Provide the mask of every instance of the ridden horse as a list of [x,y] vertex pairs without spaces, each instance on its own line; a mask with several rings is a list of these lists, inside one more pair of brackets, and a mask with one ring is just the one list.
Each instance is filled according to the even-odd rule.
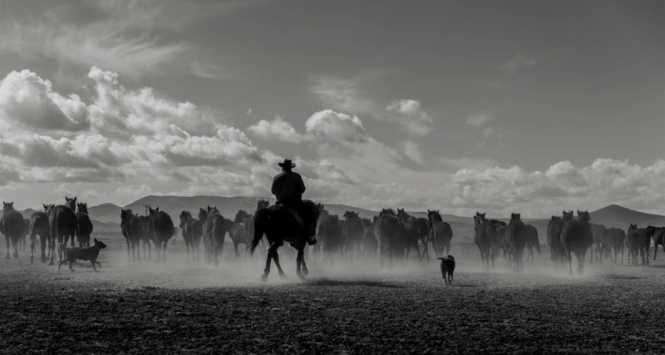
[[196,262],[199,260],[200,243],[202,238],[202,221],[195,219],[189,211],[182,211],[179,217],[180,221],[180,229],[186,246],[187,256]]
[[175,232],[175,227],[170,216],[166,212],[162,211],[158,208],[155,209],[148,207],[149,215],[149,229],[150,235],[155,245],[158,260],[166,261],[166,251],[168,242]]
[[568,262],[569,266],[569,271],[571,275],[573,274],[572,263],[572,254],[574,253],[578,262],[577,272],[582,275],[584,268],[584,263],[587,250],[593,245],[593,235],[590,223],[590,214],[586,211],[577,211],[577,218],[573,218],[573,212],[563,212],[563,227],[561,235],[561,241],[564,248],[564,256]]
[[22,216],[13,206],[13,202],[3,202],[3,214],[0,220],[0,231],[5,235],[7,251],[6,258],[10,259],[10,250],[13,246],[14,251],[13,256],[18,259],[18,245],[19,241],[25,234],[25,223]]
[[89,216],[87,207],[87,203],[77,203],[77,211],[76,215],[77,219],[77,234],[76,236],[78,241],[79,247],[89,247],[90,241],[90,237],[93,231],[93,225]]
[[427,214],[430,227],[430,236],[429,238],[436,255],[441,256],[450,254],[451,240],[453,236],[453,232],[451,226],[446,222],[444,222],[438,210],[427,210]]
[[305,262],[304,255],[304,249],[307,244],[308,236],[316,234],[316,227],[322,206],[308,200],[302,201],[301,215],[304,225],[295,218],[292,213],[285,208],[279,205],[274,205],[270,207],[265,207],[264,201],[259,201],[254,219],[254,235],[250,250],[252,254],[260,241],[265,234],[269,244],[265,268],[262,279],[266,280],[270,272],[271,262],[274,261],[280,275],[284,277],[285,275],[279,262],[278,248],[286,241],[290,244],[297,250],[296,267],[297,273],[300,278],[304,278],[308,273],[308,269]]

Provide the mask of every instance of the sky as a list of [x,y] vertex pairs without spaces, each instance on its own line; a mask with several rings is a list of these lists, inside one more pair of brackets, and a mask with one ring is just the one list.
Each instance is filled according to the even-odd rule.
[[665,213],[665,2],[659,1],[362,1],[31,1],[0,0],[0,197],[22,208],[63,200],[65,194],[93,204],[108,202],[124,205],[148,194],[267,196],[280,159],[293,158],[307,185],[306,198],[370,208],[399,207],[421,210],[428,208],[459,215],[481,211],[500,216],[517,210],[527,217],[544,217],[568,209],[595,209],[614,203],[654,213]]

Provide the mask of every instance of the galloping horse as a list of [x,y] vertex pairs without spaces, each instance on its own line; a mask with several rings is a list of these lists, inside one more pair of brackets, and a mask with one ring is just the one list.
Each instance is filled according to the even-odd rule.
[[257,207],[254,219],[254,235],[251,246],[251,253],[253,253],[256,247],[265,234],[269,245],[264,273],[262,277],[265,281],[270,273],[271,260],[274,261],[280,275],[284,277],[285,275],[281,267],[277,250],[285,242],[289,242],[297,251],[297,257],[296,264],[298,277],[304,278],[308,274],[308,270],[304,258],[304,249],[307,244],[307,236],[314,235],[322,206],[318,205],[311,201],[305,200],[301,209],[301,217],[304,222],[303,226],[290,211],[279,205],[274,205],[268,208],[265,201],[259,201]]

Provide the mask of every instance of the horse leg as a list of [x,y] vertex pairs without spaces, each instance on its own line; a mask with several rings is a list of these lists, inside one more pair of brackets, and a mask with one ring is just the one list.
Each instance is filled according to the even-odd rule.
[[238,247],[238,243],[235,241],[233,241],[235,257],[238,258],[239,256]]
[[280,264],[279,260],[279,256],[277,250],[277,248],[275,248],[273,257],[274,261],[279,273],[280,277],[285,278],[286,278],[286,276]]
[[10,255],[11,243],[9,235],[5,235],[6,243],[6,258],[9,259],[12,257]]
[[267,280],[269,273],[270,273],[271,263],[275,253],[275,249],[271,246],[268,250],[265,267],[264,272],[263,276],[262,274],[262,279],[263,281]]
[[298,247],[297,256],[296,262],[297,264],[297,274],[302,280],[307,275],[307,271],[304,260],[304,248],[303,247],[299,248]]

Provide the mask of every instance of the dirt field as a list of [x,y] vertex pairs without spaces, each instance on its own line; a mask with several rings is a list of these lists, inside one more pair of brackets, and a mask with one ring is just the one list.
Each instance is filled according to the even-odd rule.
[[102,271],[96,273],[86,264],[77,265],[74,272],[40,264],[30,265],[27,257],[0,261],[0,351],[12,353],[48,352],[141,353],[430,353],[453,352],[466,353],[497,352],[529,353],[542,352],[589,353],[665,352],[665,269],[662,264],[646,267],[593,265],[584,277],[573,277],[545,262],[527,266],[527,273],[517,274],[503,270],[490,273],[480,272],[473,251],[457,247],[458,269],[454,286],[447,287],[442,284],[436,262],[421,264],[414,262],[383,268],[376,262],[355,263],[347,261],[333,263],[309,256],[311,275],[308,281],[298,281],[293,271],[295,260],[288,252],[281,256],[290,278],[280,281],[275,274],[267,283],[259,281],[263,260],[263,250],[257,258],[226,262],[218,268],[188,264],[182,255],[172,255],[168,263],[128,264],[120,246],[117,242],[102,258]]

